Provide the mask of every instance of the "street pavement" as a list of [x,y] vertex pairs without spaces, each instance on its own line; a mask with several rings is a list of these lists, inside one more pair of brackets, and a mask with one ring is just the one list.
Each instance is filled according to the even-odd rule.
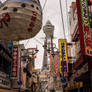
[[55,92],[63,92],[63,90],[58,90]]
[[59,89],[61,90],[56,90],[56,92],[63,92],[63,89]]

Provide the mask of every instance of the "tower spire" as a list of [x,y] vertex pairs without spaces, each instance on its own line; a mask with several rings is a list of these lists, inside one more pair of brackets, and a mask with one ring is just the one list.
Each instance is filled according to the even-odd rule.
[[50,70],[50,58],[52,47],[53,39],[54,27],[49,20],[48,20],[43,28],[43,30],[46,36],[44,43],[44,52],[43,65],[42,69],[45,70],[43,69]]

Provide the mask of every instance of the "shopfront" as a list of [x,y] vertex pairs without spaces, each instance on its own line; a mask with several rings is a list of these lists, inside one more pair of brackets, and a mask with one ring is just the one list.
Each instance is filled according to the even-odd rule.
[[4,89],[0,89],[0,92],[19,92],[15,90]]
[[10,79],[9,79],[7,74],[1,71],[0,72],[0,92],[17,92],[13,90],[11,90],[11,83]]
[[10,79],[11,69],[11,63],[12,59],[11,55],[8,50],[7,48],[9,47],[7,47],[5,48],[0,42],[0,92],[12,92],[11,89],[11,83]]

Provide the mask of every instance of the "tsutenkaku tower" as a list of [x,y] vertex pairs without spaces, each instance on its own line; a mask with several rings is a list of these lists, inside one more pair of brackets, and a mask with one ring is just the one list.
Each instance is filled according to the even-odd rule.
[[52,46],[53,42],[53,39],[54,27],[49,20],[48,22],[47,20],[45,27],[44,25],[43,30],[46,36],[44,43],[44,54],[43,61],[43,65],[42,69],[45,70],[43,69],[50,70],[50,58],[51,60],[50,55],[53,45]]

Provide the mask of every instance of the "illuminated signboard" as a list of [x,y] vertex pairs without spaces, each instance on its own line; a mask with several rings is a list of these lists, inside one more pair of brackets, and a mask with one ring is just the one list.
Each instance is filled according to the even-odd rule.
[[[89,13],[88,13],[88,3],[87,0],[76,0],[77,3],[78,18],[79,18],[79,31],[80,31],[80,39],[82,44],[83,43],[83,44],[80,45],[85,45],[81,47],[81,50],[83,51],[82,49],[84,48],[85,49],[85,52],[84,53],[85,55],[92,56],[92,40],[91,40],[91,28],[90,28]],[[83,39],[81,39],[83,35]],[[83,43],[83,40],[84,40],[84,43]],[[80,11],[82,11],[80,12]],[[83,33],[82,32],[83,31]],[[82,47],[84,47],[82,48]],[[81,26],[80,26],[81,25]]]
[[61,75],[63,71],[64,74],[68,72],[68,63],[67,50],[67,43],[66,39],[59,39],[59,53],[60,67],[60,71]]

